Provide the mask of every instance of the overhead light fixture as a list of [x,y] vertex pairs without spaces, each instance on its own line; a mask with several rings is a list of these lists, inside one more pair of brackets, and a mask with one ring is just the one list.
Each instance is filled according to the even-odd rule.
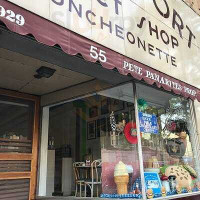
[[40,79],[44,77],[45,78],[49,78],[54,74],[56,70],[54,69],[49,68],[44,66],[40,67],[39,70],[38,68],[36,72],[38,73],[34,75],[35,78]]

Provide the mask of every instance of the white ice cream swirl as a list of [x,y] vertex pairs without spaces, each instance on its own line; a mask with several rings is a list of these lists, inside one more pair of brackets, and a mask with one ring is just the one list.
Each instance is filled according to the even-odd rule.
[[121,176],[128,175],[128,173],[126,165],[121,161],[119,161],[119,163],[115,166],[114,175],[115,176]]

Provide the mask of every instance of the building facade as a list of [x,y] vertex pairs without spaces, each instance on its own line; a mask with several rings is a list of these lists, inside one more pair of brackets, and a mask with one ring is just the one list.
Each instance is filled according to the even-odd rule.
[[[38,1],[0,0],[0,88],[0,113],[1,117],[0,148],[0,186],[2,199],[35,199],[43,197],[62,196],[78,196],[107,198],[158,199],[199,198],[200,192],[199,134],[200,128],[200,83],[199,79],[200,71],[198,66],[200,62],[199,11],[199,1],[163,1],[114,0],[110,1],[96,0],[81,1],[77,0],[48,0]],[[82,188],[76,173],[87,174],[91,180],[83,176]],[[94,169],[99,172],[101,177],[98,181],[93,172],[94,165],[99,162],[99,166]]]

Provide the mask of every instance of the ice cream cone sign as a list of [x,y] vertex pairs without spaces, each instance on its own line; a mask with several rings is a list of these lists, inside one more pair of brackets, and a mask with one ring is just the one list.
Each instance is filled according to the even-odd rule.
[[148,199],[152,199],[154,197],[153,190],[152,189],[148,189],[146,192],[147,196]]
[[122,194],[127,194],[128,192],[128,187],[129,177],[126,165],[121,161],[115,166],[114,175],[114,180],[116,184],[117,188],[117,192],[119,195]]

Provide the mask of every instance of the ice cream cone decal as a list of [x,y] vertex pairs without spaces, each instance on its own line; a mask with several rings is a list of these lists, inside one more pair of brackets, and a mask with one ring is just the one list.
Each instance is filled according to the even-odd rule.
[[122,162],[120,161],[115,167],[114,176],[114,180],[117,186],[117,192],[119,195],[122,194],[127,194],[128,192],[128,187],[129,177],[126,165]]

